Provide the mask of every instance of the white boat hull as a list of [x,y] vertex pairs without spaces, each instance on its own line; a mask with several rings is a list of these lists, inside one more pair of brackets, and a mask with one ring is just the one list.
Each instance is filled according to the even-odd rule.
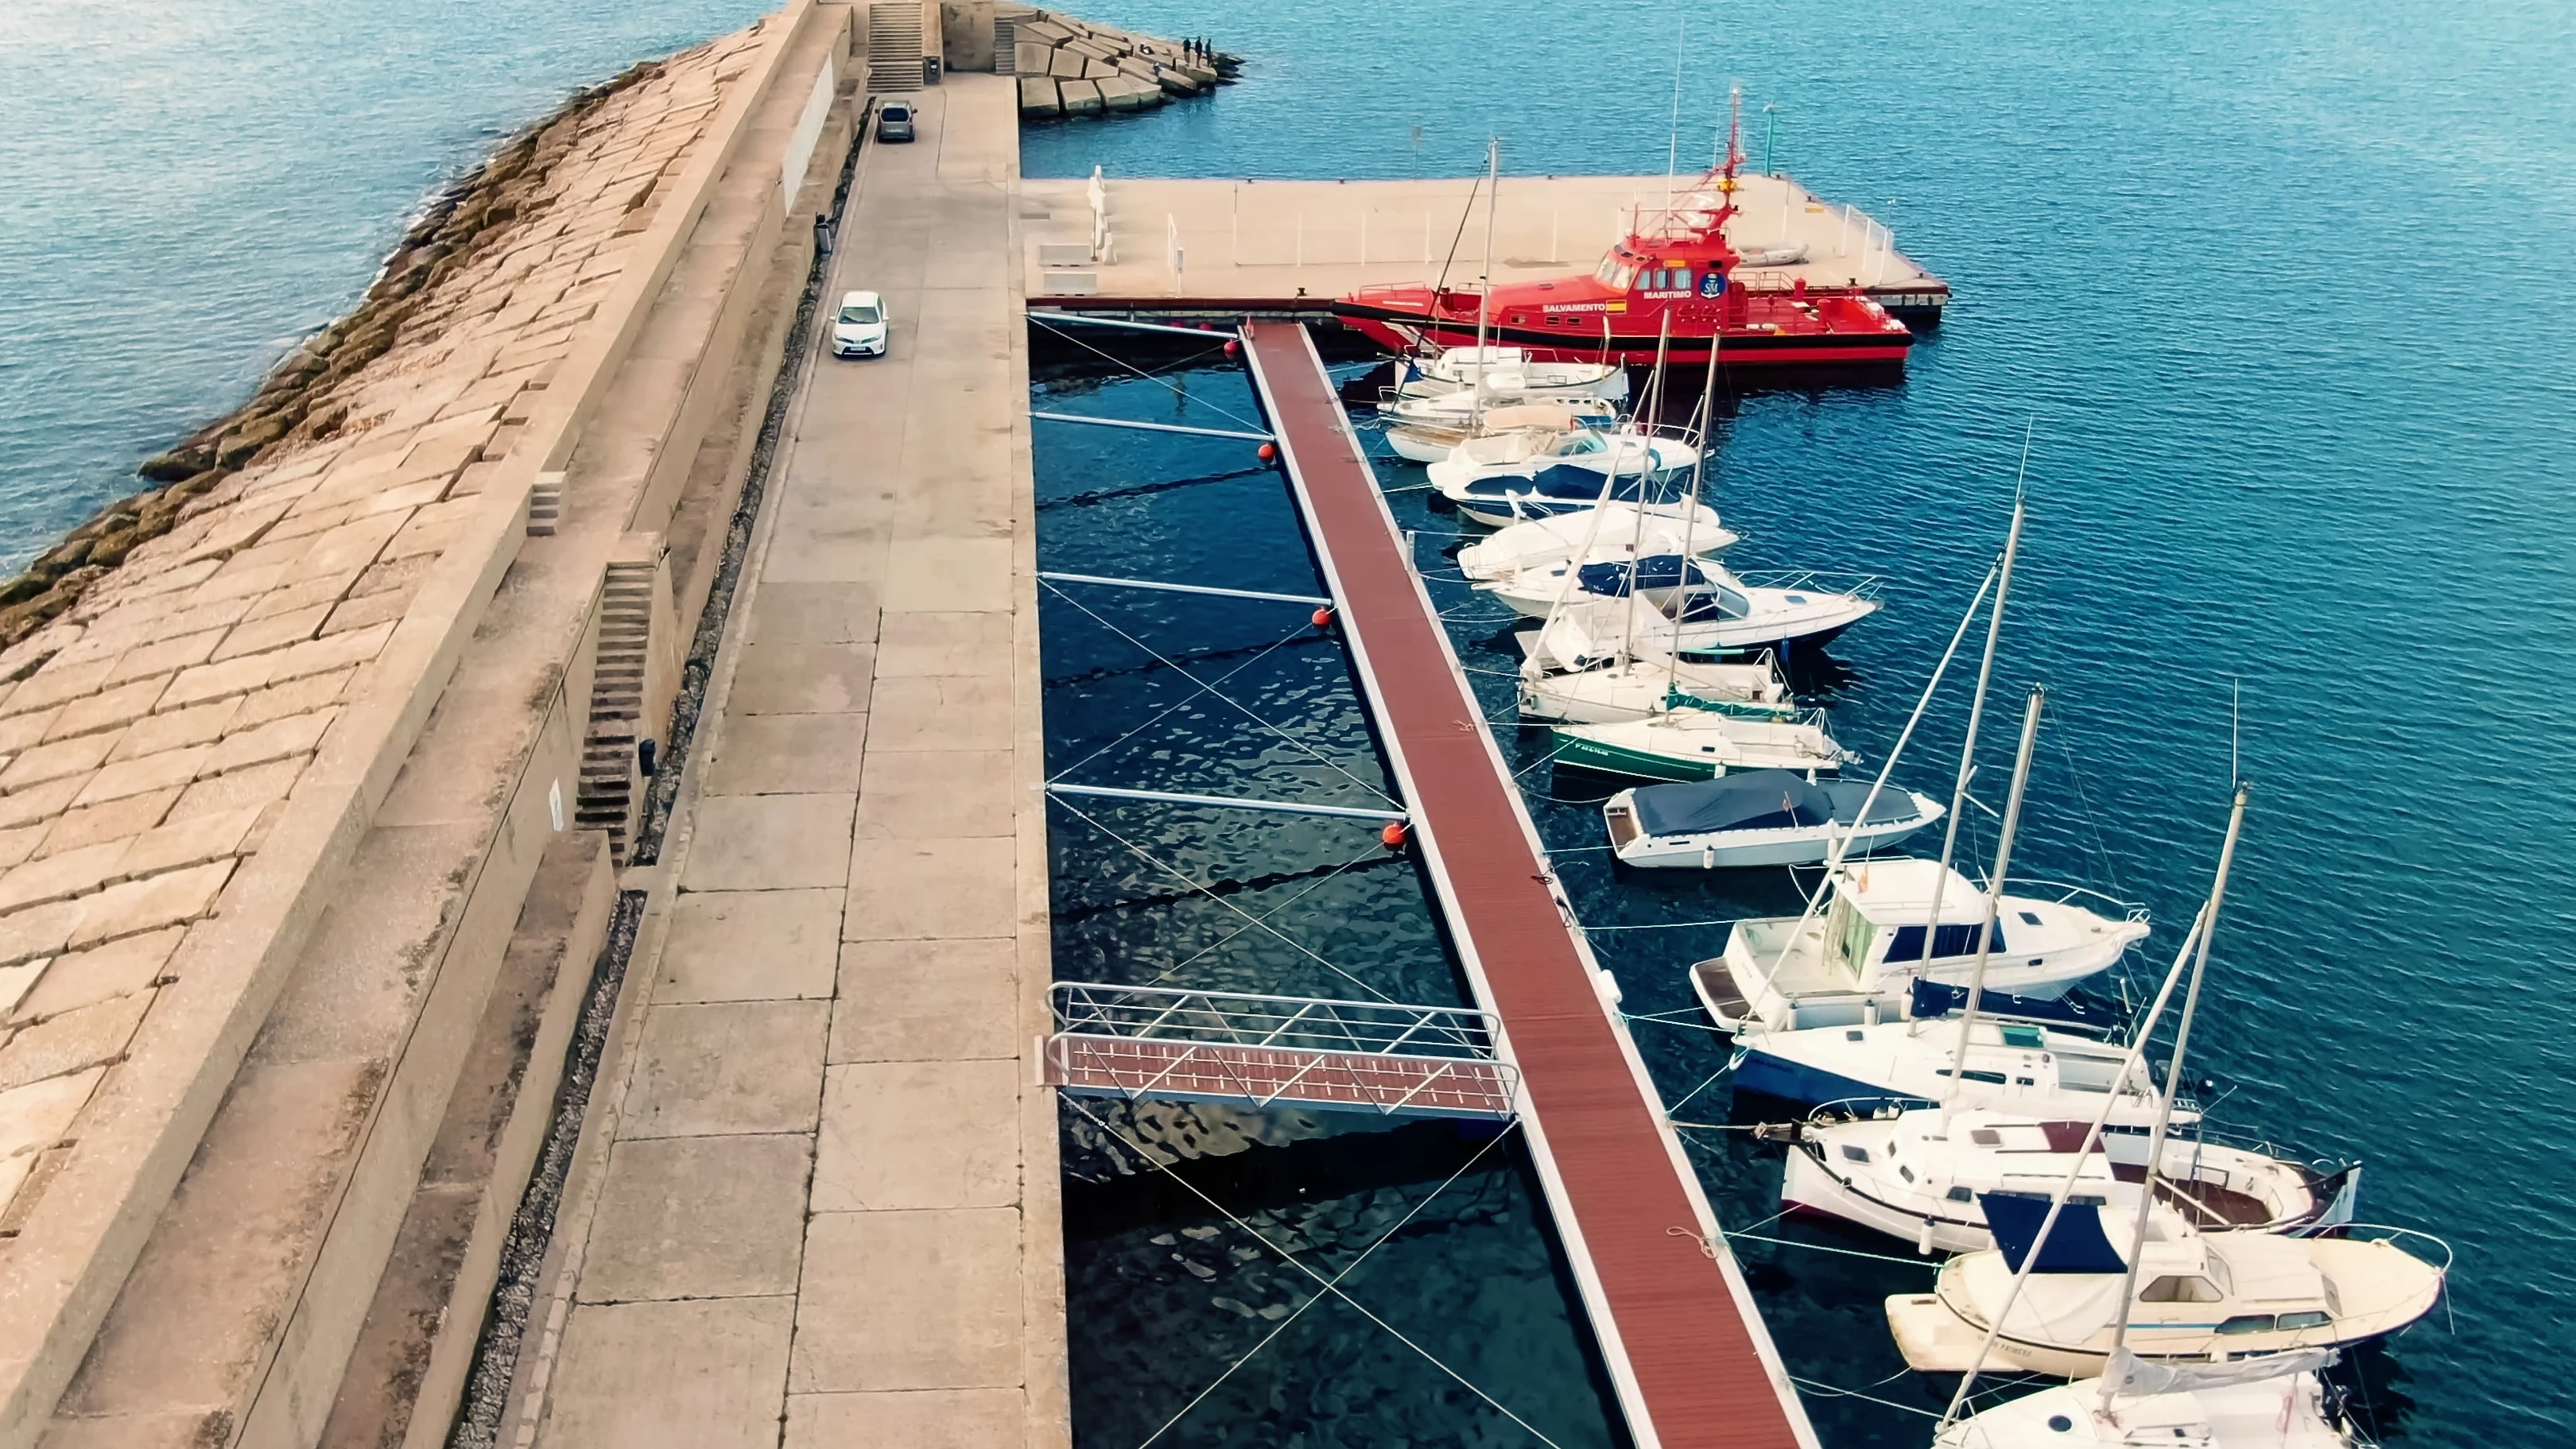
[[1713,869],[1822,864],[1829,858],[1836,840],[1848,838],[1846,858],[1857,859],[1879,849],[1888,848],[1934,822],[1942,808],[1917,796],[1918,808],[1912,817],[1879,823],[1857,833],[1842,825],[1717,832],[1702,836],[1635,836],[1622,844],[1614,827],[1614,856],[1621,864],[1638,868]]
[[1933,1449],[2130,1449],[2143,1444],[2171,1444],[2177,1449],[2349,1449],[2357,1442],[2327,1415],[2323,1386],[2313,1372],[2299,1372],[2257,1382],[2152,1395],[2114,1397],[2106,1415],[2098,1378],[2049,1387],[1985,1410],[1936,1433]]

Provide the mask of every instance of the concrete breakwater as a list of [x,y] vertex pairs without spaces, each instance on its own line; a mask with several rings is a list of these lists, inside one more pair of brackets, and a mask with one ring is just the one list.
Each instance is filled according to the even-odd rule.
[[[1014,17],[997,15],[997,32],[1007,25],[1011,40],[1010,71],[1018,77],[1020,111],[1025,120],[1140,110],[1164,104],[1167,98],[1199,95],[1234,78],[1241,61],[1200,40],[1179,41],[1139,35],[1041,10]],[[997,69],[1002,41],[996,33]]]
[[138,474],[155,485],[105,506],[0,588],[0,648],[14,645],[62,614],[135,549],[217,505],[207,497],[229,477],[334,438],[351,422],[349,403],[373,363],[422,330],[412,320],[438,300],[441,283],[467,269],[495,243],[526,233],[557,200],[552,183],[588,118],[628,86],[660,77],[659,63],[646,63],[576,95],[437,198],[394,250],[356,308],[308,338],[276,365],[249,401],[141,466]]
[[410,235],[358,310],[289,357],[247,407],[151,464],[160,486],[103,512],[21,583],[0,668],[0,1304],[0,1445],[440,1443],[470,1358],[505,1232],[551,1105],[567,1022],[601,942],[640,779],[639,746],[669,716],[684,648],[713,578],[834,179],[854,128],[851,6],[796,0],[757,26],[620,77],[509,146]]

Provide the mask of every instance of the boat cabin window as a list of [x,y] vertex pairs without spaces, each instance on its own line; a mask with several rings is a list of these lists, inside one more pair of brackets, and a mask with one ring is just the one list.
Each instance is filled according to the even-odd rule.
[[2275,1316],[2268,1314],[2234,1315],[2222,1321],[2215,1330],[2219,1335],[2236,1335],[2271,1332],[2277,1327]]
[[[1936,959],[1975,955],[1978,948],[1978,923],[1940,925],[1935,935],[1933,955]],[[1920,925],[1904,925],[1896,928],[1886,960],[1890,962],[1923,960],[1925,928]],[[1993,950],[1999,954],[2008,951],[1999,922],[1992,939]]]
[[1842,1156],[1847,1160],[1862,1163],[1871,1162],[1870,1152],[1864,1147],[1846,1144],[1841,1147]]
[[1975,1195],[1972,1189],[1965,1186],[1951,1186],[1945,1195],[1947,1200],[1955,1202],[1968,1202],[1973,1201]]
[[2327,1326],[2331,1321],[2330,1315],[2317,1309],[2279,1314],[2276,1327],[2285,1331]]
[[2006,1047],[2031,1050],[2044,1050],[2046,1040],[2041,1029],[2034,1026],[2005,1024],[2000,1027],[2001,1040]]
[[1616,291],[1627,291],[1636,277],[1639,268],[1623,259],[1620,253],[1615,250],[1605,255],[1595,274],[1595,280],[1604,286]]
[[1999,1147],[2003,1141],[2000,1132],[1994,1129],[1979,1128],[1971,1130],[1969,1135],[1972,1145],[1987,1147]]
[[1908,1166],[1899,1165],[1899,1172],[1902,1179],[1910,1184],[1915,1181],[1915,1175]]
[[[2222,1301],[2223,1296],[2215,1283],[2208,1278],[2196,1275],[2165,1275],[2154,1278],[2140,1295],[2140,1301],[2152,1303],[2213,1303]],[[2264,1321],[2267,1328],[2272,1320],[2266,1315]]]
[[1829,965],[1847,973],[1855,982],[1860,978],[1876,933],[1875,925],[1854,908],[1847,897],[1837,894],[1830,910],[1826,928],[1829,942]]
[[2029,910],[2021,910],[2017,913],[2023,921],[2032,926],[2041,926],[2043,922],[2037,913]]
[[[1959,1073],[1962,1080],[2000,1086],[2005,1084],[2006,1078],[2004,1072],[1970,1069]],[[1947,1077],[1951,1075],[1950,1068],[1938,1068],[1936,1074]]]

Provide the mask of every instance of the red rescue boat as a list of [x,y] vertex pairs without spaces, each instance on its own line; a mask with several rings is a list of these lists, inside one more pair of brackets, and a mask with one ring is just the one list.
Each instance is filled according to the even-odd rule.
[[1749,259],[1728,241],[1740,152],[1730,143],[1728,159],[1665,209],[1638,212],[1592,273],[1490,286],[1490,297],[1478,290],[1418,285],[1369,286],[1335,301],[1334,313],[1346,323],[1398,353],[1477,344],[1516,347],[1537,361],[1612,361],[1651,366],[1668,319],[1670,364],[1777,365],[1902,365],[1915,338],[1907,326],[1859,289],[1817,287],[1761,268],[1762,256]]

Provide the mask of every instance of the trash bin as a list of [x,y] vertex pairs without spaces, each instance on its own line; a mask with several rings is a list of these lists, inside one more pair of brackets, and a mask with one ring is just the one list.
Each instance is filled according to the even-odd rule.
[[940,78],[942,61],[940,56],[924,56],[923,61],[923,85],[928,86],[936,86],[940,84]]

